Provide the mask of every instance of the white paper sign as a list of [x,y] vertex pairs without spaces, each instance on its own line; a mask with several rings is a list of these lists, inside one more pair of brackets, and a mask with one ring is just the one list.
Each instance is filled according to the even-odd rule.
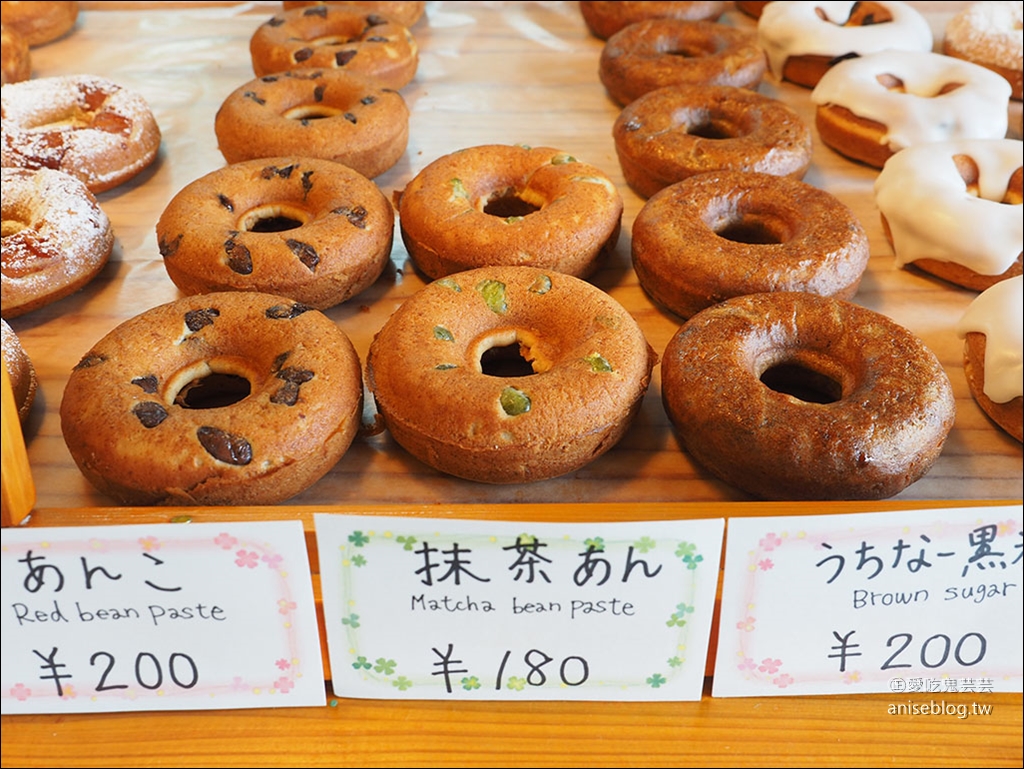
[[839,515],[729,519],[719,637],[713,684],[713,696],[754,696],[886,692],[907,695],[943,692],[1021,692],[1024,669],[1022,658],[1022,508],[1018,506]]
[[321,705],[326,702],[322,657],[305,541],[300,521],[283,522],[158,524],[99,527],[2,529],[2,691],[0,697],[3,714],[242,708]]
[[698,700],[701,695],[718,575],[724,521],[718,520],[569,524],[398,518],[317,514],[315,520],[320,561],[325,618],[334,691],[338,696],[451,700]]

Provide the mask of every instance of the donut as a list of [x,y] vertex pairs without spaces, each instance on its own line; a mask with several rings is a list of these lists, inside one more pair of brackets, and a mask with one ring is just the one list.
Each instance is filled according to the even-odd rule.
[[620,235],[623,201],[610,178],[600,170],[557,149],[516,145],[485,145],[463,149],[437,159],[421,170],[398,195],[400,234],[417,269],[433,279],[466,269],[503,264],[524,265],[588,278],[614,248]]
[[967,138],[1004,138],[1007,130],[1010,86],[1003,78],[980,66],[958,59],[930,52],[888,51],[840,61],[825,74],[811,93],[811,100],[816,106],[815,122],[822,142],[846,157],[879,168],[896,152],[913,144]]
[[1021,327],[1024,316],[1024,277],[1018,275],[993,285],[973,300],[956,328],[959,337],[964,339],[964,370],[972,396],[984,412],[1001,428],[1018,441],[1024,442],[1024,400],[1022,390],[1024,332]]
[[666,18],[649,20],[631,24],[613,35],[606,41],[599,62],[599,76],[612,99],[623,105],[652,90],[674,84],[723,85],[756,89],[765,71],[765,56],[750,33],[712,22],[682,20]]
[[573,276],[521,266],[481,267],[432,282],[401,304],[373,339],[366,362],[367,384],[391,437],[417,459],[444,473],[481,483],[502,484],[537,481],[573,472],[607,451],[625,434],[639,409],[656,359],[640,328],[624,308],[603,291]]
[[734,297],[700,312],[680,327],[667,346],[662,363],[662,395],[664,407],[687,454],[720,480],[757,498],[786,500],[890,498],[924,475],[938,458],[955,417],[955,402],[951,383],[937,358],[915,335],[879,313],[839,299],[802,292],[776,292]]
[[580,12],[589,31],[596,37],[606,40],[617,32],[630,24],[654,18],[673,18],[690,21],[714,21],[726,11],[727,2],[674,2],[658,0],[613,0],[609,1],[591,0],[582,0],[579,4]]
[[406,27],[412,27],[424,15],[426,3],[422,1],[356,0],[330,0],[326,2],[306,0],[284,0],[282,6],[286,10],[314,5],[336,5],[347,6],[389,17],[398,23]]
[[414,38],[406,27],[383,16],[337,5],[317,5],[283,11],[258,27],[250,40],[250,52],[254,71],[257,77],[298,68],[338,68],[376,78],[384,88],[400,89],[414,78],[418,64],[418,49]]
[[3,318],[14,318],[73,294],[94,279],[107,263],[114,244],[114,237],[110,221],[95,197],[80,180],[65,173],[44,168],[34,170],[11,168],[2,168],[2,250],[0,254],[0,292]]
[[0,85],[28,80],[31,76],[32,67],[30,50],[28,45],[20,34],[4,25],[0,25],[0,54],[2,58],[0,65]]
[[67,447],[84,476],[101,492],[126,505],[272,505],[296,495],[320,479],[349,448],[361,420],[362,389],[360,361],[346,334],[326,315],[287,298],[254,292],[224,292],[183,298],[154,308],[124,322],[95,344],[72,370],[60,406],[61,428]]
[[255,79],[235,90],[223,103],[216,114],[215,129],[220,151],[229,164],[253,159],[296,154],[340,162],[368,178],[374,178],[393,166],[406,151],[409,132],[409,111],[403,98],[397,91],[381,87],[375,79],[336,69],[296,69]]
[[372,182],[343,164],[311,158],[283,157],[258,159],[225,166],[190,183],[174,196],[156,223],[158,247],[170,279],[187,295],[223,291],[251,291],[279,294],[321,310],[337,305],[373,285],[389,260],[394,234],[394,213],[389,201]]
[[22,2],[6,1],[0,2],[3,24],[19,33],[30,47],[35,47],[48,43],[61,37],[73,28],[77,20],[79,9],[79,2]]
[[0,329],[2,329],[2,341],[3,362],[9,377],[20,422],[24,423],[30,412],[35,396],[38,385],[38,381],[32,362],[24,350],[16,334],[5,320],[0,319]]
[[760,15],[757,28],[758,43],[765,51],[771,73],[778,79],[813,88],[831,67],[847,58],[889,50],[928,52],[932,51],[933,37],[929,23],[921,13],[905,2],[858,2],[853,0],[832,2],[770,2]]
[[145,100],[139,95],[104,78],[88,75],[39,78],[6,86],[0,91],[3,119],[0,146],[0,161],[4,167],[49,168],[64,171],[81,179],[92,193],[101,193],[126,182],[151,164],[157,156],[161,139],[159,127]]
[[612,130],[617,156],[627,184],[642,197],[649,197],[659,190],[693,175],[719,170],[736,170],[802,178],[810,164],[812,147],[812,131],[793,109],[779,101],[749,90],[727,86],[702,86],[681,85],[662,88],[643,95],[626,106],[615,120]]
[[750,0],[736,0],[735,5],[738,10],[750,17],[757,19],[762,15],[764,8],[770,2]]
[[948,281],[979,292],[1002,280],[1022,273],[1022,248],[1024,244],[1024,219],[1021,208],[1024,153],[1021,142],[1010,139],[963,139],[949,142],[931,142],[906,148],[889,159],[876,179],[873,191],[885,234],[895,253],[897,268],[910,264]]
[[665,188],[649,198],[635,219],[632,231],[632,261],[641,286],[654,301],[685,319],[731,296],[777,291],[802,291],[849,300],[856,292],[870,255],[867,233],[849,208],[826,191],[792,178],[750,172],[724,171],[697,175]]
[[947,23],[943,41],[943,52],[947,55],[967,60],[990,69],[1005,78],[1011,85],[1011,97],[1018,101],[1022,99],[1022,80],[1024,76],[1024,9],[1021,2],[973,2],[959,12]]

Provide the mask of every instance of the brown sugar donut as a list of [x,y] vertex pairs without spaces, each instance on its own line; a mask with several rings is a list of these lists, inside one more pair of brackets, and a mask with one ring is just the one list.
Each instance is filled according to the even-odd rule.
[[821,499],[883,499],[894,495],[924,475],[938,457],[954,421],[955,402],[950,381],[936,357],[916,336],[883,315],[845,301],[803,292],[781,292],[735,297],[698,313],[683,325],[668,344],[662,364],[663,404],[687,453],[719,479],[758,498],[790,500]]
[[599,77],[613,99],[623,105],[652,90],[674,84],[722,85],[757,89],[766,67],[763,51],[756,44],[754,36],[747,32],[712,22],[689,21],[667,18],[649,20],[629,25],[613,35],[606,41],[599,61]]
[[235,90],[223,103],[215,117],[215,129],[220,150],[229,164],[257,158],[294,155],[337,161],[372,179],[393,166],[406,151],[409,132],[409,111],[402,96],[395,90],[381,87],[377,80],[338,69],[296,69],[255,79]]
[[22,423],[27,419],[33,403],[38,385],[38,381],[32,362],[24,350],[16,334],[5,320],[0,319],[0,328],[2,328],[2,340],[3,362],[7,370],[13,392],[15,405],[18,411],[19,419]]
[[426,3],[422,1],[380,0],[329,0],[325,2],[317,0],[283,0],[282,5],[285,10],[296,8],[322,4],[347,6],[389,17],[401,25],[411,28],[424,14]]
[[813,88],[830,68],[846,58],[888,50],[931,51],[933,43],[931,28],[924,16],[911,5],[901,2],[848,1],[823,3],[799,2],[769,3],[758,19],[758,43],[765,51],[771,72],[780,80],[784,79],[802,86]]
[[0,140],[0,161],[4,167],[49,168],[64,171],[80,178],[93,193],[103,192],[127,181],[151,164],[157,156],[161,139],[160,130],[145,100],[139,95],[104,78],[88,75],[39,78],[5,86],[0,94],[3,118]]
[[658,303],[684,318],[732,296],[777,291],[802,291],[849,300],[856,292],[870,255],[868,237],[862,225],[847,206],[826,191],[794,179],[750,172],[724,171],[694,176],[664,189],[652,196],[637,215],[632,230],[632,259],[641,286]]
[[32,70],[31,55],[28,45],[20,34],[4,25],[0,25],[0,55],[3,59],[0,63],[0,85],[19,82],[30,79]]
[[4,0],[0,5],[2,16],[2,23],[18,32],[31,47],[42,45],[62,37],[74,27],[78,16],[79,8],[78,2],[37,1],[29,2],[10,1]]
[[153,308],[123,323],[94,345],[73,369],[60,405],[61,425],[66,444],[83,474],[98,489],[123,504],[271,505],[294,496],[320,479],[348,449],[361,421],[362,387],[359,359],[346,334],[326,315],[286,298],[253,292],[227,292],[188,297]]
[[653,18],[675,18],[685,20],[699,20],[714,21],[726,10],[727,2],[677,2],[657,0],[645,0],[641,2],[633,0],[582,0],[579,4],[580,11],[586,25],[593,35],[605,40],[628,25]]
[[389,201],[371,181],[342,164],[311,158],[285,157],[250,160],[220,168],[187,185],[173,197],[156,224],[157,243],[170,279],[187,295],[219,291],[253,291],[280,294],[321,310],[336,305],[365,290],[377,280],[390,256],[394,230],[394,213]]
[[1019,275],[993,285],[975,298],[958,324],[956,329],[959,336],[964,339],[964,370],[972,396],[985,413],[999,426],[1018,441],[1024,442],[1024,401],[1022,389],[1024,334],[1024,277]]
[[811,100],[816,106],[815,122],[822,142],[846,157],[880,169],[895,152],[914,144],[968,138],[1002,139],[1007,133],[1010,86],[1002,77],[978,65],[951,57],[929,52],[886,51],[840,61],[825,74],[811,93]]
[[1011,85],[1011,97],[1018,101],[1022,99],[1022,81],[1024,77],[1024,35],[1021,28],[1024,23],[1024,10],[1019,2],[972,2],[956,14],[947,24],[943,41],[943,52],[947,55],[967,60],[992,70],[1006,79]]
[[414,78],[418,64],[418,49],[414,38],[406,27],[386,17],[337,5],[317,5],[284,11],[258,27],[250,41],[250,52],[256,77],[299,68],[340,68],[378,79],[383,87],[401,89]]
[[413,456],[442,472],[475,481],[498,484],[543,480],[577,470],[610,449],[625,433],[641,405],[656,358],[637,323],[613,298],[585,281],[558,272],[513,266],[470,270],[432,282],[404,302],[375,336],[366,362],[367,382],[390,435]]
[[626,182],[640,196],[649,197],[662,188],[696,174],[719,170],[736,170],[802,178],[810,164],[812,145],[811,130],[793,109],[779,101],[749,90],[727,86],[693,86],[681,85],[658,89],[639,97],[624,108],[613,124],[613,136],[617,154]]
[[485,145],[460,150],[431,162],[412,179],[401,194],[398,203],[401,236],[417,268],[432,279],[467,269],[500,264],[517,264],[558,271],[587,278],[614,247],[620,234],[623,202],[611,179],[598,169],[554,148],[516,145]]
[[1022,248],[1024,244],[1024,226],[1022,184],[1024,173],[1024,150],[1020,141],[1009,139],[962,139],[948,142],[929,142],[905,148],[889,159],[875,181],[874,194],[884,232],[895,253],[897,268],[912,264],[930,274],[975,291],[982,291],[999,281],[1022,273]]
[[44,168],[35,170],[2,168],[2,246],[0,268],[3,318],[13,318],[52,303],[77,291],[94,279],[106,264],[113,248],[114,237],[110,222],[94,196],[80,180],[65,173]]

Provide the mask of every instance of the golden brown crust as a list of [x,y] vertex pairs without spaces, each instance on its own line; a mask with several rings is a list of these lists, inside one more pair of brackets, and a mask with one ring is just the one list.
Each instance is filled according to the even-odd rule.
[[628,185],[642,197],[649,197],[662,188],[699,173],[721,170],[739,170],[802,178],[810,164],[812,141],[811,131],[795,111],[783,103],[749,90],[724,86],[671,86],[647,93],[625,106],[613,126],[613,136],[621,168]]
[[[736,297],[699,313],[684,324],[669,343],[662,364],[662,392],[665,408],[688,454],[720,479],[754,496],[769,499],[880,499],[892,496],[923,476],[937,459],[954,420],[955,402],[950,382],[937,358],[918,338],[883,315],[844,301],[798,291]],[[777,380],[794,373],[796,381],[783,384]]]
[[716,23],[665,18],[648,20],[630,25],[611,36],[603,48],[599,64],[599,76],[612,98],[620,104],[627,104],[643,94],[661,87],[678,84],[721,85],[756,89],[766,71],[766,60],[753,34]]
[[579,277],[588,277],[615,246],[620,232],[623,202],[611,179],[598,169],[554,148],[513,145],[486,145],[460,150],[431,162],[409,182],[398,201],[401,236],[417,268],[433,279],[466,269],[496,264],[517,264],[558,271]]
[[172,199],[156,224],[158,245],[170,278],[187,295],[215,291],[258,291],[283,295],[321,310],[336,305],[365,290],[378,279],[391,254],[395,214],[388,200],[373,182],[344,165],[325,160],[292,156],[256,159],[223,167],[187,185]]
[[[276,503],[292,497],[321,478],[347,450],[359,427],[363,394],[359,359],[347,336],[325,315],[286,298],[258,293],[215,293],[178,300],[152,309],[120,325],[93,346],[72,371],[61,402],[61,426],[69,451],[88,481],[122,504],[260,505]],[[230,375],[249,382],[249,396],[228,405],[193,402],[198,385],[209,384],[208,374]]]
[[2,327],[2,339],[3,361],[9,376],[16,406],[20,421],[24,422],[27,418],[33,404],[38,382],[34,368],[29,357],[24,350],[16,334],[6,321],[0,319],[0,327]]
[[314,5],[330,5],[353,6],[359,9],[376,13],[386,16],[407,27],[412,27],[423,15],[427,4],[423,1],[381,0],[328,0],[324,2],[320,0],[284,0],[282,6],[286,10]]
[[418,47],[408,28],[383,16],[338,5],[316,5],[284,11],[258,27],[250,41],[250,51],[254,71],[257,77],[299,68],[338,68],[377,78],[384,87],[400,89],[414,78],[418,64]]
[[884,141],[888,131],[887,127],[882,123],[855,115],[852,111],[842,106],[831,104],[817,105],[815,121],[818,132],[822,142],[846,157],[877,168],[883,167],[885,163],[895,152],[889,144]]
[[[366,365],[367,382],[392,437],[418,459],[443,472],[471,480],[489,483],[519,483],[554,477],[578,469],[611,448],[627,430],[642,402],[656,358],[637,323],[614,299],[592,285],[568,275],[526,267],[498,267],[467,271],[430,283],[400,306],[373,340]],[[532,374],[490,374],[483,361],[486,350],[517,343],[523,360],[532,360]]]
[[342,70],[297,69],[253,80],[236,89],[222,104],[214,120],[220,150],[229,164],[256,158],[293,155],[330,160],[346,165],[368,178],[374,178],[393,166],[406,151],[409,132],[409,111],[402,96],[395,90],[381,87],[379,81]]
[[1024,442],[1024,398],[1018,396],[1005,403],[994,402],[984,393],[986,335],[979,332],[968,332],[965,338],[964,351],[964,370],[971,394],[983,411],[1003,430],[1020,442]]
[[79,11],[78,2],[49,1],[15,2],[6,1],[0,2],[3,24],[17,31],[25,40],[29,46],[35,47],[55,40],[66,34],[74,27]]
[[831,194],[797,180],[763,174],[739,172],[715,172],[695,176],[664,189],[648,200],[635,219],[632,231],[632,254],[634,267],[642,287],[655,301],[685,319],[707,307],[734,296],[775,291],[803,291],[847,300],[856,293],[870,254],[867,233],[849,208]]
[[29,47],[22,36],[14,30],[0,24],[0,54],[2,58],[0,65],[0,84],[15,83],[30,79],[32,70],[31,57]]
[[628,25],[653,18],[675,18],[685,20],[701,20],[714,21],[725,11],[727,3],[723,2],[669,2],[658,0],[645,0],[641,2],[632,0],[621,0],[603,1],[582,0],[579,4],[582,17],[592,34],[602,39],[607,39]]

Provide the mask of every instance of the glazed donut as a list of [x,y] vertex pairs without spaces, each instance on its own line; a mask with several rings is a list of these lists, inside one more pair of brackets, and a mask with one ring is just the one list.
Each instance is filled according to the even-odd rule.
[[1022,373],[1024,369],[1022,358],[1024,307],[1024,277],[1018,275],[994,285],[975,298],[958,324],[956,329],[959,336],[965,339],[964,352],[964,370],[972,396],[987,415],[999,426],[1018,441],[1024,442],[1024,399],[1022,395]]
[[842,300],[801,292],[781,292],[735,297],[698,313],[683,325],[668,344],[662,364],[663,403],[687,454],[719,479],[758,498],[788,500],[823,499],[880,499],[892,496],[923,476],[938,458],[955,417],[955,402],[950,381],[936,357],[916,336],[879,313]]
[[656,358],[637,323],[614,299],[589,283],[562,273],[518,266],[474,269],[432,282],[404,302],[373,339],[366,363],[367,383],[390,435],[413,456],[442,472],[474,481],[502,484],[542,480],[577,470],[610,449],[625,433],[641,405]]
[[282,4],[284,10],[322,4],[331,5],[351,6],[364,11],[375,13],[388,17],[410,29],[424,14],[426,3],[422,1],[356,0],[330,0],[326,2],[303,0],[285,0]]
[[73,294],[94,279],[107,263],[114,244],[114,237],[110,222],[94,195],[76,178],[65,173],[44,168],[35,170],[2,168],[2,253],[0,292],[3,318],[14,318]]
[[942,51],[947,55],[967,60],[992,70],[1006,79],[1011,85],[1012,99],[1022,100],[1022,80],[1024,76],[1024,10],[1020,1],[1014,2],[974,2],[956,14],[946,25]]
[[284,11],[258,27],[250,41],[250,50],[254,71],[257,77],[298,68],[339,68],[378,79],[384,88],[400,89],[414,78],[418,64],[418,50],[415,40],[406,27],[385,17],[337,5],[317,5]]
[[1021,142],[1010,139],[963,139],[950,142],[931,142],[906,148],[889,159],[875,181],[874,195],[886,236],[895,253],[898,268],[911,263],[923,270],[951,282],[979,292],[999,281],[1022,273],[1022,248],[1024,244],[1024,219],[1021,208],[1024,153]]
[[135,93],[103,78],[82,75],[40,78],[5,86],[0,94],[3,116],[0,161],[4,167],[49,168],[64,171],[81,179],[93,194],[106,191],[132,178],[152,163],[157,156],[161,139],[160,130],[145,100]]
[[224,101],[215,118],[215,129],[220,151],[229,164],[257,158],[294,154],[340,162],[368,178],[374,178],[393,166],[406,151],[409,131],[409,111],[403,98],[397,91],[380,87],[379,81],[342,70],[311,70],[297,69],[256,79],[238,88]]
[[821,140],[836,152],[879,169],[896,152],[913,144],[964,138],[1004,138],[1007,130],[1010,86],[1003,78],[980,66],[940,54],[924,52],[888,51],[845,60],[831,67],[812,92],[811,99],[816,106],[816,124]]
[[735,86],[756,89],[765,71],[764,54],[749,33],[713,22],[685,21],[669,18],[644,21],[627,26],[610,37],[605,44],[599,61],[599,77],[613,99],[623,105],[648,92],[664,86],[679,84]]
[[658,0],[646,0],[642,1],[630,0],[582,0],[579,4],[580,11],[585,23],[591,34],[601,39],[607,39],[630,24],[655,18],[672,18],[690,21],[714,21],[725,11],[727,3],[723,2],[673,2]]
[[931,52],[933,43],[931,28],[922,14],[904,2],[826,1],[815,2],[773,2],[764,9],[758,21],[758,42],[767,55],[770,70],[776,78],[813,88],[830,68],[843,59],[888,50]]
[[749,90],[725,86],[671,86],[647,93],[625,107],[614,122],[612,131],[619,162],[628,185],[642,197],[649,197],[662,188],[696,174],[719,170],[736,170],[802,178],[811,163],[812,137],[810,129],[793,109],[779,101]]
[[794,179],[750,172],[726,171],[697,175],[663,189],[648,200],[634,220],[632,232],[632,259],[640,284],[653,300],[685,319],[731,296],[776,291],[804,291],[848,300],[856,293],[870,254],[867,233],[849,208],[828,192]]
[[78,2],[57,2],[53,1],[39,2],[5,1],[0,3],[0,11],[4,25],[13,29],[21,35],[29,46],[33,47],[45,44],[63,36],[74,27],[79,11]]
[[226,292],[184,298],[153,308],[123,323],[94,345],[73,369],[60,405],[61,427],[67,447],[83,474],[96,488],[123,504],[251,505],[272,504],[290,498],[320,479],[348,449],[361,421],[362,391],[360,361],[347,336],[325,315],[286,298],[266,294]]
[[401,236],[416,267],[432,279],[475,267],[511,264],[558,271],[580,277],[589,277],[616,245],[620,233],[623,201],[612,181],[602,171],[554,148],[517,145],[485,145],[460,150],[435,160],[420,171],[400,193],[398,205]]
[[735,5],[738,10],[751,17],[757,20],[763,13],[764,7],[770,2],[749,0],[736,0]]
[[29,48],[23,37],[15,31],[0,24],[0,54],[2,58],[0,65],[0,85],[19,82],[30,79],[32,70],[31,55]]
[[258,159],[226,166],[190,183],[173,197],[156,224],[158,247],[171,281],[186,295],[220,291],[253,291],[278,294],[322,310],[340,303],[370,287],[381,274],[390,256],[394,230],[394,213],[389,201],[371,181],[342,164],[311,158],[285,157]]
[[3,360],[11,383],[15,405],[18,411],[19,419],[23,424],[30,412],[38,385],[36,373],[29,357],[25,352],[16,334],[5,320],[0,319],[0,323]]

